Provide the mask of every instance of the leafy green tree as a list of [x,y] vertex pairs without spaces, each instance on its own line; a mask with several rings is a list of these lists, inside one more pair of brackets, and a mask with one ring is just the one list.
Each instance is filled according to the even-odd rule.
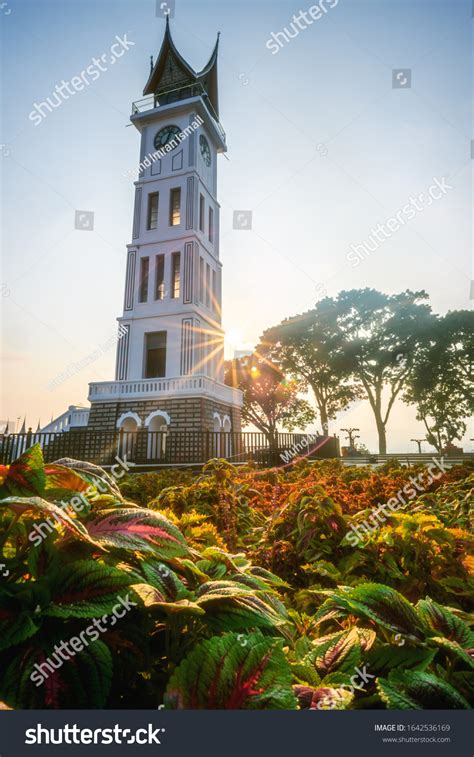
[[299,396],[303,388],[302,383],[294,379],[286,379],[280,368],[256,353],[250,357],[229,361],[225,365],[225,383],[243,390],[242,420],[247,424],[252,424],[267,437],[271,451],[275,451],[278,446],[277,442],[278,426],[292,432],[297,427],[303,430],[316,416],[310,404]]
[[361,395],[361,391],[351,376],[349,362],[342,348],[344,342],[342,335],[336,325],[322,312],[315,309],[286,320],[278,325],[266,330],[262,337],[262,351],[291,375],[304,381],[312,390],[319,413],[324,434],[329,434],[329,421],[335,418],[337,413],[347,408],[354,399]]
[[429,306],[423,302],[429,297],[424,291],[414,292],[407,290],[401,293],[390,295],[371,289],[343,291],[335,298],[326,298],[317,304],[316,311],[320,319],[332,330],[337,332],[338,349],[345,357],[344,367],[362,387],[374,414],[379,440],[379,452],[384,455],[387,450],[386,430],[388,421],[395,402],[405,387],[426,334],[432,325],[434,317]]
[[426,337],[424,346],[418,351],[417,360],[410,375],[403,399],[408,403],[417,405],[417,419],[422,421],[426,430],[426,440],[440,452],[456,439],[461,439],[466,430],[466,419],[474,412],[474,312],[464,310],[450,312],[446,316],[436,319]]

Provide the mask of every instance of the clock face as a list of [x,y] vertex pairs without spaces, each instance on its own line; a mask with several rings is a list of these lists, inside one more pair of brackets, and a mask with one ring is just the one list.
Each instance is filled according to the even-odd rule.
[[204,135],[200,135],[200,148],[203,159],[205,164],[209,167],[211,164],[211,153],[209,143]]
[[154,140],[154,146],[157,150],[164,147],[174,139],[176,138],[176,143],[173,147],[173,149],[178,146],[179,142],[177,138],[181,131],[181,129],[174,125],[168,125],[163,128],[159,131],[157,133]]

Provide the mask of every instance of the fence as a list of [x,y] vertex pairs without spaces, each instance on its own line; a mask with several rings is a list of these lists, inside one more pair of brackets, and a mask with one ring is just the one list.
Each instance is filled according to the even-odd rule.
[[85,429],[75,429],[65,433],[35,433],[13,434],[0,438],[0,463],[9,464],[35,443],[40,444],[46,463],[65,457],[86,461],[105,466],[113,464],[118,456],[137,465],[159,466],[199,465],[215,457],[224,458],[236,464],[252,461],[262,465],[283,465],[300,456],[327,458],[339,456],[339,443],[336,437],[308,437],[303,434],[279,433],[271,447],[264,434],[257,432],[218,432],[194,431],[150,432],[144,429],[133,432],[116,431],[108,432]]

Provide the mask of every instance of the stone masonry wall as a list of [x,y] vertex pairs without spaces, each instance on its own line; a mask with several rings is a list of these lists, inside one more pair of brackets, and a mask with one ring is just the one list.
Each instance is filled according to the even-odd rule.
[[165,411],[170,417],[171,421],[169,431],[214,431],[214,420],[213,415],[215,411],[222,417],[226,415],[230,417],[233,431],[241,431],[240,409],[206,398],[186,398],[151,400],[130,400],[122,402],[92,402],[89,418],[88,429],[99,431],[117,431],[117,420],[126,412],[136,413],[140,418],[143,426],[148,415],[157,410]]

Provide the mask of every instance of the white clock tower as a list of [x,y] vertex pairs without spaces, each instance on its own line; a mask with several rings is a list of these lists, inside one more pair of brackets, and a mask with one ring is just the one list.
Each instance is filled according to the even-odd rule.
[[202,71],[196,73],[177,51],[172,39],[167,18],[164,40],[143,92],[146,98],[133,104],[131,121],[141,135],[140,168],[135,188],[132,242],[128,245],[123,312],[119,322],[115,381],[90,384],[89,398],[91,405],[88,427],[96,430],[203,431],[240,431],[241,392],[223,384],[223,332],[221,327],[222,273],[219,251],[219,204],[217,200],[217,156],[226,151],[225,134],[219,122],[217,70],[218,40],[209,61]]

